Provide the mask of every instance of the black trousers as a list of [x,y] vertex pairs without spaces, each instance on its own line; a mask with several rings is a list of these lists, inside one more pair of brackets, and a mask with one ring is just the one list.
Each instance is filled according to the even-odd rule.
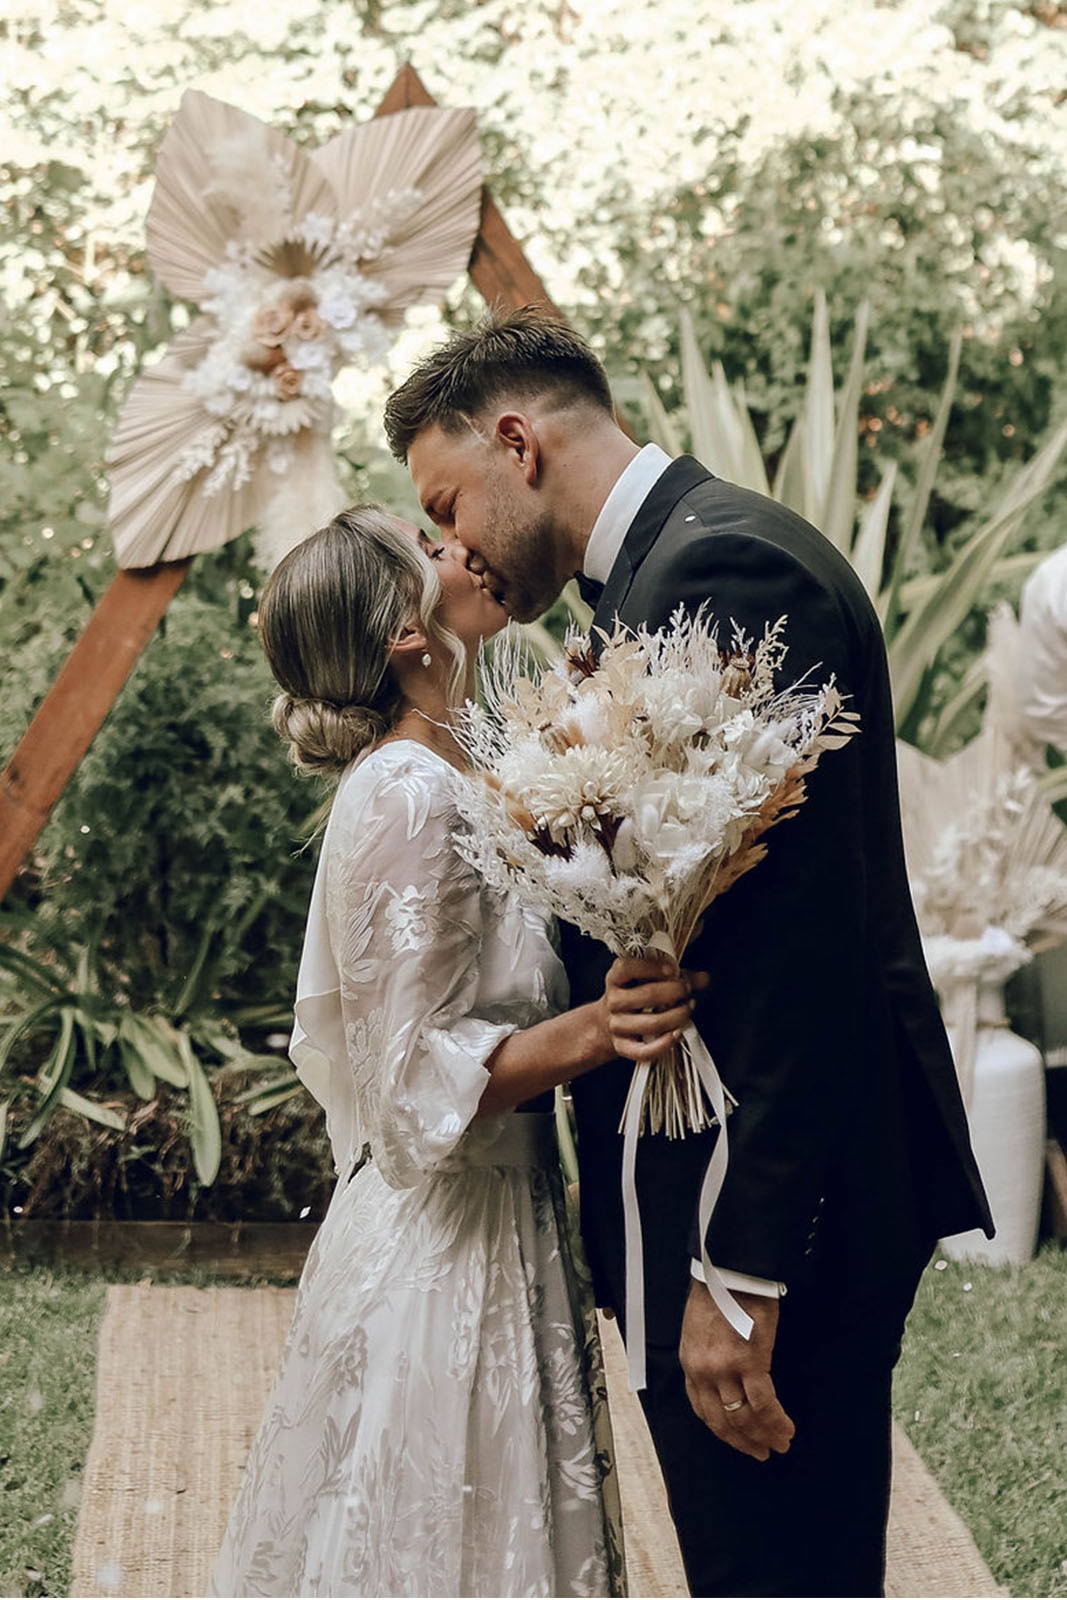
[[662,1469],[692,1596],[882,1596],[890,1480],[891,1379],[908,1311],[932,1245],[881,1282],[860,1284],[838,1251],[823,1249],[814,1278],[782,1298],[772,1372],[778,1395],[798,1430],[788,1453],[760,1463],[721,1443],[691,1410],[676,1347],[648,1347],[648,1386],[641,1398]]

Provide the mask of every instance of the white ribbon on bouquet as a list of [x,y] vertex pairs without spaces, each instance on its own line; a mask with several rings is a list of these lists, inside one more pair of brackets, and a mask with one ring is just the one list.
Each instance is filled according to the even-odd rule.
[[[636,1065],[620,1130],[623,1134],[622,1189],[624,1218],[626,1343],[630,1391],[636,1392],[646,1387],[646,1357],[643,1246],[642,1228],[636,1188],[636,1159],[647,1081],[654,1064],[642,1061]],[[706,1242],[708,1230],[728,1167],[727,1092],[708,1049],[695,1024],[688,1024],[679,1045],[692,1064],[717,1119],[719,1132],[702,1184],[698,1206],[701,1259],[706,1285],[717,1308],[739,1335],[748,1340],[754,1322],[733,1297],[708,1256]],[[657,948],[665,948],[666,940],[661,934],[656,941]]]

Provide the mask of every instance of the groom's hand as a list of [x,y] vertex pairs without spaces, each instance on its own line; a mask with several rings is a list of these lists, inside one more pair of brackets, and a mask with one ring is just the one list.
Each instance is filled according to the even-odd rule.
[[771,1452],[786,1453],[796,1428],[778,1400],[770,1372],[779,1311],[777,1298],[738,1292],[735,1297],[755,1323],[749,1341],[738,1335],[717,1308],[705,1285],[693,1280],[683,1320],[680,1355],[689,1400],[697,1416],[726,1444],[760,1461],[768,1460]]

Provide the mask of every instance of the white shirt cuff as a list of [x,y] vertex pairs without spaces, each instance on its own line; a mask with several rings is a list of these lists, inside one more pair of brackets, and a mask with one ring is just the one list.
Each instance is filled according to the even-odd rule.
[[[727,1289],[738,1292],[759,1294],[778,1299],[787,1293],[787,1286],[782,1283],[728,1270],[719,1269],[719,1274]],[[699,1260],[692,1257],[690,1266],[691,1274],[694,1278],[702,1282],[706,1282],[703,1266]]]

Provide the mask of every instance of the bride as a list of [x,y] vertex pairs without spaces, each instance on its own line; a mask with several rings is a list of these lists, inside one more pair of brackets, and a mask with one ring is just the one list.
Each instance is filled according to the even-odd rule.
[[665,1050],[690,1016],[688,975],[649,982],[649,963],[616,962],[601,1000],[570,1010],[550,927],[516,900],[495,898],[456,852],[455,786],[464,782],[462,753],[449,732],[449,712],[470,689],[475,648],[507,622],[505,611],[452,550],[378,508],[345,511],[280,562],[260,604],[260,633],[281,693],[272,714],[300,769],[340,775],[324,837],[300,965],[291,1053],[303,1080],[325,1107],[338,1180],[305,1266],[272,1394],[251,1449],[210,1583],[213,1596],[475,1596],[608,1595],[626,1592],[621,1551],[592,1304],[565,1218],[551,1089],[620,1055],[648,1060]]

